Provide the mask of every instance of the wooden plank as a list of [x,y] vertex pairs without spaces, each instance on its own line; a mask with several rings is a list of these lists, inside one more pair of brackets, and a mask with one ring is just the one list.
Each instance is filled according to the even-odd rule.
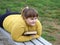
[[38,40],[45,45],[53,45],[51,43],[41,37],[39,37]]
[[24,41],[25,45],[35,45],[30,41],[26,42],[25,43]]
[[30,41],[34,43],[34,45],[44,45],[42,43],[35,39]]
[[4,30],[5,29],[0,28],[0,31],[3,35],[4,36],[11,39],[11,37],[9,33]]
[[0,45],[4,45],[2,40],[1,42],[0,40]]
[[17,45],[26,45],[24,43],[20,42],[13,42]]

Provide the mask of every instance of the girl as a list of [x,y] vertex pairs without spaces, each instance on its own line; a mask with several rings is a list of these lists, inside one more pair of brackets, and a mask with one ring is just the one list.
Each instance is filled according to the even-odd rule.
[[37,38],[41,36],[42,28],[42,26],[38,19],[38,15],[37,11],[32,8],[26,7],[22,10],[21,14],[12,14],[6,17],[5,18],[3,21],[3,28],[10,33],[13,40],[15,41],[22,42],[31,40]]

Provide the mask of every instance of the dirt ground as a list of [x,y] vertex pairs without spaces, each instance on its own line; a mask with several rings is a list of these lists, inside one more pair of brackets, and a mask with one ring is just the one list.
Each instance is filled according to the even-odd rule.
[[57,19],[53,19],[50,21],[49,22],[50,18],[47,19],[49,20],[42,21],[43,25],[46,25],[44,24],[49,25],[50,25],[54,27],[55,29],[53,32],[52,29],[50,33],[49,31],[49,35],[50,35],[54,36],[56,40],[52,42],[53,41],[49,41],[54,45],[60,45],[60,24],[58,24],[60,21]]
[[53,35],[56,39],[56,41],[52,44],[56,45],[60,45],[60,25],[57,25],[58,20],[54,20],[51,25],[52,25],[56,28],[58,29],[50,34]]

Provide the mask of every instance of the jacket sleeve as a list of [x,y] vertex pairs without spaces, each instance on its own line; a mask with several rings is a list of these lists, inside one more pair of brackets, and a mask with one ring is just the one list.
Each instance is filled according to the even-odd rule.
[[[24,28],[23,27],[15,26],[14,26],[11,32],[12,39],[18,42],[21,41],[19,42],[28,41],[34,38],[31,37],[33,36],[25,36],[21,35],[24,33]],[[38,36],[37,35],[37,37],[38,37]]]
[[37,22],[37,35],[41,36],[42,32],[42,26],[39,20]]

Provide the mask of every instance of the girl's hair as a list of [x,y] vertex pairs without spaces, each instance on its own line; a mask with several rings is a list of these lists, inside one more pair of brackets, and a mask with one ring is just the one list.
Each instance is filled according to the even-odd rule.
[[32,17],[38,17],[38,12],[34,9],[29,7],[25,7],[22,11],[21,13],[23,17],[27,18]]

